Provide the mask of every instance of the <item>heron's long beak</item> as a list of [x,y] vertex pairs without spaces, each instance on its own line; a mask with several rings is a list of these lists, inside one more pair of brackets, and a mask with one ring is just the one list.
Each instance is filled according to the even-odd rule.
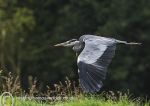
[[62,47],[66,45],[66,42],[62,43],[61,43],[54,45],[55,47],[62,46]]

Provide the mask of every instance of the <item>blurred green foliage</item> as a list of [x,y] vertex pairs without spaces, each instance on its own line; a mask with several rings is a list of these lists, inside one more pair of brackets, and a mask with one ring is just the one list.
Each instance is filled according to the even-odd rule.
[[67,76],[74,80],[78,78],[77,74],[76,57],[74,52],[69,49],[65,48],[57,48],[51,47],[55,44],[73,38],[78,38],[84,34],[94,34],[102,36],[111,37],[122,40],[131,41],[135,41],[143,43],[141,47],[133,46],[118,45],[115,58],[113,59],[112,63],[108,69],[108,73],[107,78],[104,85],[103,90],[123,90],[130,89],[134,93],[139,95],[143,95],[145,94],[150,95],[150,89],[149,85],[150,77],[150,65],[149,67],[150,53],[149,45],[150,39],[150,0],[137,0],[133,1],[127,0],[81,0],[43,0],[39,1],[35,0],[0,0],[0,69],[7,71],[11,71],[17,75],[21,75],[22,84],[25,89],[28,89],[29,84],[28,81],[28,76],[32,76],[37,78],[39,82],[39,87],[43,88],[42,87],[46,84],[52,84],[65,79],[66,75]]

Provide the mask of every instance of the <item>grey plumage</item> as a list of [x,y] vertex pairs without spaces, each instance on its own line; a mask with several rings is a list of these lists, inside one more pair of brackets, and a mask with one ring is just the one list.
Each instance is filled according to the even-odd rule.
[[[107,68],[115,54],[116,44],[118,43],[122,43],[132,45],[141,44],[139,43],[133,43],[135,42],[128,43],[125,41],[115,40],[117,39],[112,38],[108,38],[99,36],[91,35],[84,35],[79,38],[79,42],[78,40],[70,40],[66,42],[55,45],[56,46],[66,46],[73,47],[73,49],[78,55],[77,61],[79,77],[80,85],[83,91],[88,92],[98,92],[102,86],[103,84],[103,80],[106,78]],[[69,41],[69,45],[68,43]]]
[[115,53],[116,46],[116,42],[117,43],[115,39],[108,38],[96,36],[90,35],[85,35],[80,38],[80,42],[84,42],[85,44],[85,46],[82,52],[79,54],[77,64],[78,64],[79,72],[80,86],[81,84],[82,90],[83,88],[85,92],[92,92],[99,91],[103,84],[102,82],[105,78],[106,77],[107,67],[111,61]]

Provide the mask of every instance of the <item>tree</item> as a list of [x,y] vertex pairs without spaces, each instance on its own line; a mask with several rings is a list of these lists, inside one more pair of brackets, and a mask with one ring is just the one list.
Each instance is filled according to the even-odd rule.
[[0,66],[3,70],[12,71],[18,75],[20,74],[21,68],[22,58],[24,58],[24,54],[27,54],[24,52],[26,52],[23,47],[27,36],[29,36],[28,33],[34,26],[35,24],[33,14],[31,10],[27,8],[22,8],[18,6],[16,6],[17,2],[16,0],[11,1],[7,0],[0,0]]

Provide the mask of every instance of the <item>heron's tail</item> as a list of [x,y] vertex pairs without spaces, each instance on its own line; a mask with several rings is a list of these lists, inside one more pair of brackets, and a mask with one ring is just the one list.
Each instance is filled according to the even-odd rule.
[[116,40],[117,43],[121,43],[129,45],[141,45],[143,43],[132,42],[122,41],[120,40]]

